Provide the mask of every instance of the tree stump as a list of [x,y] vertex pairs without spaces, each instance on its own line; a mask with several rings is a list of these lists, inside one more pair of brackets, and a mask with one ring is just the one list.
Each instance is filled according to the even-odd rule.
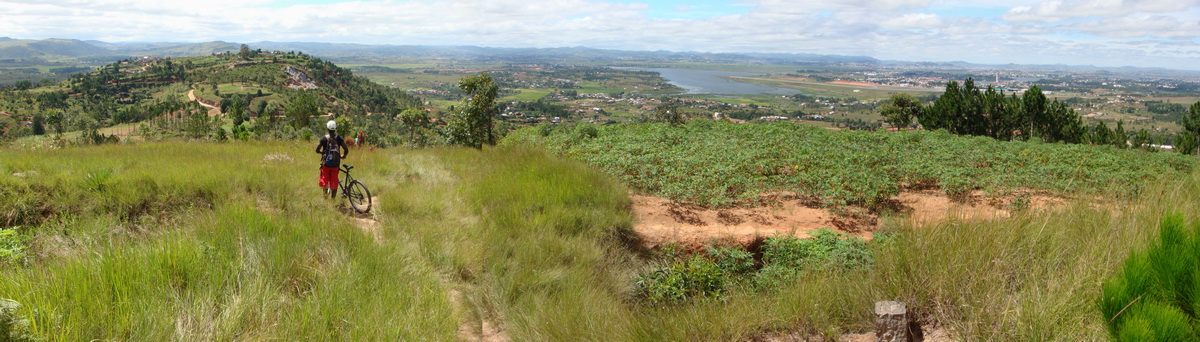
[[912,335],[909,331],[909,321],[907,315],[907,309],[905,303],[894,301],[881,301],[875,303],[874,310],[876,318],[876,333],[877,341],[884,342],[913,342]]

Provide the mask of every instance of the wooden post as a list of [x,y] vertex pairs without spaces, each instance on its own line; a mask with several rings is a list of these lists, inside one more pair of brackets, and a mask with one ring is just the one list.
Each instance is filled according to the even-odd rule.
[[909,320],[907,316],[907,309],[905,303],[894,301],[881,301],[875,303],[874,311],[876,318],[876,333],[877,341],[882,342],[913,342],[912,335],[909,331]]

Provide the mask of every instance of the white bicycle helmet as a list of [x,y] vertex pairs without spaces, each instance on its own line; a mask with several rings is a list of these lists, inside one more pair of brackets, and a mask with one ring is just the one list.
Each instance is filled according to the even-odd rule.
[[329,120],[326,125],[329,130],[336,130],[337,126],[336,121],[332,120]]

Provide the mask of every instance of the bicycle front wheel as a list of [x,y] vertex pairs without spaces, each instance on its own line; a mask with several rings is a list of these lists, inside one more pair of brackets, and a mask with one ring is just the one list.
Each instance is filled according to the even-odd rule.
[[366,186],[357,180],[353,180],[346,188],[344,195],[346,196],[354,210],[359,213],[366,213],[370,211],[372,204],[371,196]]

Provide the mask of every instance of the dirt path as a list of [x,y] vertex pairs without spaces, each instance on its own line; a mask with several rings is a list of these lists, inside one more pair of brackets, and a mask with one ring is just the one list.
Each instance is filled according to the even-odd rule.
[[217,116],[221,114],[219,107],[212,105],[207,104],[197,98],[194,93],[196,91],[193,89],[188,91],[187,95],[190,101],[196,102],[202,106],[209,108],[208,114],[211,118]]
[[[466,205],[458,190],[459,181],[454,174],[434,158],[417,156],[406,158],[404,162],[410,166],[406,181],[418,184],[417,191],[426,193],[433,197],[442,197],[437,216],[442,221],[435,224],[448,230],[459,229],[471,229],[481,221],[477,215],[465,211]],[[461,280],[461,276],[453,274],[442,274],[443,287],[448,289],[449,298],[461,318],[456,333],[460,340],[476,342],[506,342],[511,341],[504,328],[502,315],[487,308],[480,286],[465,280]]]
[[348,214],[351,215],[355,222],[356,227],[357,227],[370,235],[378,242],[382,241],[383,237],[380,230],[381,225],[377,218],[376,213],[378,212],[379,200],[377,196],[372,196],[371,199],[372,207],[371,211],[364,213],[360,213],[349,207],[349,204],[345,204]]

